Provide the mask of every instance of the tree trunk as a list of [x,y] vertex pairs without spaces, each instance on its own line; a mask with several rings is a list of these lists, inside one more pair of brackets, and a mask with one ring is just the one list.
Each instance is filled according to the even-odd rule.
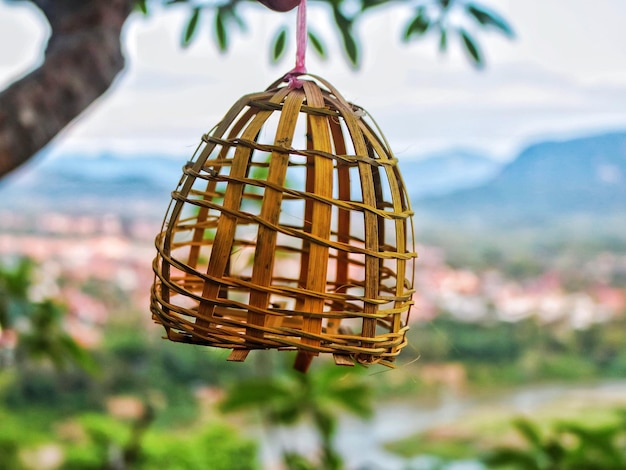
[[41,9],[50,23],[52,31],[42,66],[11,85],[0,94],[0,178],[32,157],[47,144],[65,127],[108,89],[124,65],[120,36],[122,26],[132,11],[134,0],[29,0]]

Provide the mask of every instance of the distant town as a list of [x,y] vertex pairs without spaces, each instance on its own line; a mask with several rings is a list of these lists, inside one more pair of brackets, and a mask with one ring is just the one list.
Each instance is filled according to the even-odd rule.
[[[118,215],[71,215],[60,213],[46,213],[34,218],[2,211],[0,218],[3,222],[0,238],[0,260],[23,255],[38,262],[38,270],[35,296],[62,299],[69,309],[68,330],[85,346],[96,347],[100,340],[100,332],[109,315],[108,303],[115,300],[89,285],[107,286],[117,292],[118,301],[128,302],[133,310],[145,312],[146,321],[150,322],[149,305],[149,291],[153,278],[151,264],[155,254],[153,240],[161,225],[153,219],[122,220]],[[557,268],[553,268],[527,276],[509,276],[496,268],[480,269],[450,266],[443,247],[419,245],[415,276],[415,303],[409,319],[413,322],[429,321],[443,311],[462,321],[479,321],[487,319],[511,322],[534,316],[547,323],[559,322],[570,328],[585,328],[594,323],[609,321],[626,312],[626,290],[612,282],[626,275],[626,255],[605,251],[597,253],[577,268],[587,281],[578,286],[569,285]]]

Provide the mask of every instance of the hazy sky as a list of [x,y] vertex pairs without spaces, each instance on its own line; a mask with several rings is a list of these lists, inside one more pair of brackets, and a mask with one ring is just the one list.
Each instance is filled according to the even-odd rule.
[[[560,138],[612,129],[626,129],[626,0],[483,0],[511,21],[518,37],[512,42],[492,32],[479,35],[489,65],[481,72],[470,67],[458,44],[451,44],[451,53],[440,57],[434,36],[406,46],[399,41],[400,32],[411,11],[393,7],[378,15],[371,15],[358,31],[364,47],[364,62],[359,71],[352,71],[336,47],[331,47],[331,60],[319,61],[311,51],[308,56],[308,70],[331,81],[348,99],[366,108],[380,125],[399,158],[417,156],[437,150],[466,147],[501,158],[510,158],[525,144],[548,137]],[[269,44],[278,24],[295,25],[295,12],[280,14],[249,6],[244,13],[251,27],[246,34],[237,34],[227,55],[220,55],[209,37],[209,24],[205,24],[192,48],[182,50],[179,44],[188,9],[184,7],[154,11],[148,19],[137,14],[128,21],[123,35],[128,65],[113,88],[53,143],[57,152],[79,150],[92,153],[106,149],[130,151],[141,149],[189,157],[201,135],[214,125],[240,95],[261,90],[293,66],[293,49],[277,66],[269,63]],[[24,3],[6,4],[0,0],[0,87],[37,65],[49,31],[37,10]],[[312,1],[309,24],[333,46],[336,41],[326,10]]]

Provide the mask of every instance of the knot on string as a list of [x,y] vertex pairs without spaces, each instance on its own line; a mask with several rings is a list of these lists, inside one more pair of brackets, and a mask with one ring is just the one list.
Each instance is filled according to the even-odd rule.
[[298,89],[303,87],[303,82],[298,77],[307,73],[306,68],[303,67],[301,68],[296,67],[285,75],[284,80],[288,83],[288,87],[292,89]]

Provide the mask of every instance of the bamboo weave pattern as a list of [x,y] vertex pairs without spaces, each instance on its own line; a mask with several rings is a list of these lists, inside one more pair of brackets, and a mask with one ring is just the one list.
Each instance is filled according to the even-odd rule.
[[156,242],[157,254],[153,264],[155,279],[151,294],[151,309],[154,319],[165,327],[169,340],[233,349],[229,360],[243,361],[250,350],[274,348],[299,351],[295,367],[305,372],[314,355],[331,352],[339,365],[382,363],[390,366],[406,343],[405,336],[412,299],[415,252],[411,208],[395,157],[370,116],[361,108],[347,102],[330,84],[317,76],[307,75],[301,88],[292,89],[279,80],[265,91],[241,97],[215,128],[204,136],[192,160],[185,166]]

